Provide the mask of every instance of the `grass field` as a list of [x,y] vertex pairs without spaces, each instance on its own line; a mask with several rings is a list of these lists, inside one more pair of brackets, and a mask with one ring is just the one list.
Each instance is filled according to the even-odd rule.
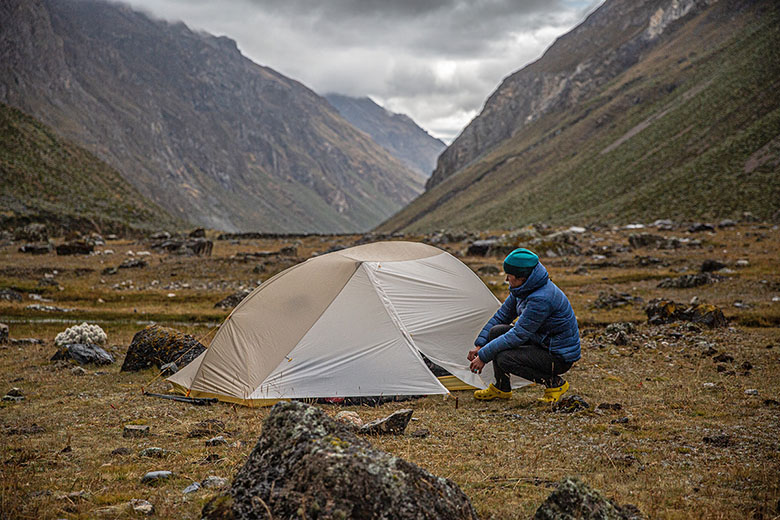
[[[430,397],[373,408],[349,407],[367,421],[408,406],[415,411],[406,436],[372,439],[373,444],[456,482],[471,499],[481,518],[530,518],[562,476],[576,476],[622,504],[634,504],[649,518],[777,518],[780,514],[780,451],[780,328],[780,244],[777,226],[749,223],[711,233],[645,230],[652,233],[701,240],[701,246],[666,250],[628,248],[629,230],[596,229],[575,237],[586,254],[543,259],[554,281],[568,293],[580,322],[584,356],[567,375],[572,393],[583,397],[591,407],[573,414],[556,413],[536,401],[542,390],[534,386],[517,391],[509,402],[477,402],[469,392],[455,392],[450,398]],[[0,344],[0,393],[18,386],[26,398],[20,403],[2,402],[0,410],[0,518],[131,518],[134,514],[121,508],[133,498],[149,500],[160,518],[198,518],[203,504],[218,491],[204,490],[184,496],[183,488],[210,475],[232,478],[256,442],[268,411],[224,404],[202,407],[145,397],[140,390],[167,392],[169,386],[152,371],[120,374],[119,367],[133,335],[151,321],[201,338],[229,313],[213,304],[242,287],[251,287],[293,263],[336,245],[351,246],[360,235],[276,240],[216,241],[211,258],[150,254],[146,269],[120,269],[117,275],[102,275],[103,268],[118,266],[130,251],[150,250],[147,243],[117,239],[98,249],[112,249],[115,254],[73,257],[31,256],[17,252],[19,243],[0,247],[0,288],[13,288],[23,295],[23,302],[0,301],[0,321],[9,325],[11,338],[41,338],[44,344]],[[659,296],[686,303],[693,297],[721,308],[729,321],[728,327],[709,331],[685,323],[649,326],[640,302],[606,310],[594,305],[603,292],[626,293],[647,302]],[[101,325],[118,363],[104,367],[86,366],[86,375],[74,375],[73,365],[52,362],[54,335],[81,320]],[[658,289],[660,279],[698,272],[704,259],[722,260],[730,270],[719,282],[691,289]],[[228,445],[206,448],[203,438],[187,437],[195,423],[216,418],[226,423]],[[297,246],[297,260],[278,257],[244,262],[238,253],[277,250],[286,245]],[[173,470],[174,478],[152,488],[139,482],[142,475],[152,470]],[[632,322],[636,330],[619,346],[606,326],[616,322]],[[151,437],[123,438],[126,424],[149,424]],[[507,296],[501,275],[482,277],[499,298]],[[475,270],[484,265],[499,265],[499,258],[460,257]],[[73,310],[69,312],[43,312],[26,308],[35,303]],[[168,453],[162,458],[142,457],[141,449],[160,447]],[[462,242],[442,246],[461,256],[469,244]],[[733,358],[717,361],[705,351],[710,347]],[[408,433],[425,427],[431,434],[424,438],[412,438]],[[659,263],[642,266],[639,257],[654,257]],[[597,408],[602,403],[621,405],[619,410]],[[342,408],[323,406],[333,416]],[[128,454],[111,454],[124,447]]]

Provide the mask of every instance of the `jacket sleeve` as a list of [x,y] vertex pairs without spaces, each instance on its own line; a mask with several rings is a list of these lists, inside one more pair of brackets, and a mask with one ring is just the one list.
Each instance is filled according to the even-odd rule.
[[525,308],[513,328],[506,333],[491,341],[481,348],[478,353],[480,360],[486,363],[492,361],[499,352],[511,348],[517,348],[522,345],[527,343],[532,336],[540,327],[552,312],[552,307],[551,302],[544,298],[531,296],[527,300]]
[[488,337],[490,329],[495,325],[504,324],[511,324],[513,320],[517,317],[516,302],[516,298],[510,294],[493,316],[483,328],[474,343],[475,346],[482,347],[488,343]]

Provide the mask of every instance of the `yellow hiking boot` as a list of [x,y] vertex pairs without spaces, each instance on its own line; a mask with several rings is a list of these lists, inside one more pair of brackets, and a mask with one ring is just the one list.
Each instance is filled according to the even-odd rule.
[[544,397],[538,399],[545,403],[553,403],[557,402],[564,393],[568,391],[569,387],[569,383],[565,381],[562,386],[551,388],[545,388]]
[[474,393],[474,398],[480,400],[506,399],[510,399],[512,394],[511,390],[507,392],[501,390],[496,387],[491,383],[487,389],[481,390],[476,390]]

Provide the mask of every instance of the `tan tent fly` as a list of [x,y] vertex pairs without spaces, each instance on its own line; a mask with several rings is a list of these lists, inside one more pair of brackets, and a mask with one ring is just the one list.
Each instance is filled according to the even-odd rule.
[[[493,379],[490,363],[480,376],[470,372],[466,356],[476,335],[499,307],[499,301],[467,265],[443,250],[421,243],[394,241],[366,244],[314,257],[271,277],[240,302],[219,329],[207,351],[168,379],[175,388],[193,397],[211,397],[252,406],[267,405],[281,399],[302,398],[445,394],[449,391],[425,365],[421,353],[467,385],[484,389]],[[513,387],[528,383],[518,378]]]

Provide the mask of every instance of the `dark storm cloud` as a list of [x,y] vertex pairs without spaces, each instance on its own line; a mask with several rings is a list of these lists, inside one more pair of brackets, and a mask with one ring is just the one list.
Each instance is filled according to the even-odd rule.
[[321,93],[335,92],[356,96],[368,95],[391,110],[406,113],[434,135],[447,139],[454,137],[475,114],[504,77],[538,57],[553,40],[577,24],[601,0],[425,0],[421,1],[365,0],[224,0],[218,3],[205,0],[129,0],[131,4],[159,17],[171,20],[182,20],[191,27],[233,38],[248,57],[302,82]]

